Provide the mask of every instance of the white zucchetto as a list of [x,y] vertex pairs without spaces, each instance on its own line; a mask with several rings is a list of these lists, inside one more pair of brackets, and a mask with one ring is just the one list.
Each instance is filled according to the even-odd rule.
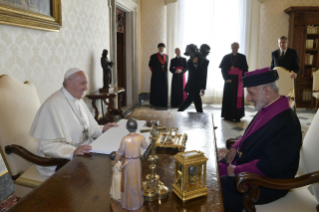
[[64,79],[65,79],[74,74],[78,72],[83,71],[77,68],[72,68],[68,70],[65,74]]

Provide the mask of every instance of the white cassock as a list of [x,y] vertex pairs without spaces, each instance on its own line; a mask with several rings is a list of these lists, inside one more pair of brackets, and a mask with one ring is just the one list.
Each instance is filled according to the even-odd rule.
[[[41,106],[36,115],[30,131],[30,135],[38,139],[38,146],[37,153],[39,156],[53,158],[63,158],[72,160],[74,151],[78,146],[91,143],[91,138],[96,138],[102,134],[103,126],[99,126],[86,105],[82,99],[79,100],[75,98],[63,87],[63,88],[52,94]],[[47,167],[41,166],[36,166],[42,177],[50,177],[55,171],[56,166],[51,166]],[[84,126],[78,117],[83,117],[88,128],[88,132],[89,138],[85,140],[83,135]]]

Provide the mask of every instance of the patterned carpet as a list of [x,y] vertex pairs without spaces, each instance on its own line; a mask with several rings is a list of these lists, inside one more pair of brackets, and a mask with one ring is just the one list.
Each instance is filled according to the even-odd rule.
[[15,203],[16,205],[17,200],[15,192],[13,193],[6,198],[1,201],[0,204],[0,212],[4,212],[11,208]]

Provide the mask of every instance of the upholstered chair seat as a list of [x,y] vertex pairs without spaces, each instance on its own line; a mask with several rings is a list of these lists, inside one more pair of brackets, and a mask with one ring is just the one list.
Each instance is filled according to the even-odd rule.
[[312,99],[312,103],[311,101],[312,107],[313,107],[315,103],[315,111],[317,111],[319,102],[319,69],[315,72],[313,72],[313,82]]
[[264,205],[256,205],[256,211],[259,212],[301,212],[305,211],[310,212],[317,212],[316,208],[317,204],[315,197],[311,194],[307,188],[309,186],[304,186],[304,187],[293,189],[284,197],[278,200],[268,204]]

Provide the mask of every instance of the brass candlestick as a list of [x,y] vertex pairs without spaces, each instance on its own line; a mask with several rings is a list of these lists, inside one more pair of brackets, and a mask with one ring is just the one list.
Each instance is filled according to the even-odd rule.
[[158,133],[157,127],[155,126],[155,122],[153,122],[152,125],[151,131],[151,135],[150,139],[152,143],[152,153],[147,160],[151,162],[151,163],[149,167],[151,171],[151,173],[146,176],[146,181],[143,182],[143,192],[144,200],[147,201],[154,201],[158,199],[164,199],[168,197],[168,188],[160,181],[160,177],[156,172],[156,163],[158,159],[158,158],[155,154],[155,143]]

